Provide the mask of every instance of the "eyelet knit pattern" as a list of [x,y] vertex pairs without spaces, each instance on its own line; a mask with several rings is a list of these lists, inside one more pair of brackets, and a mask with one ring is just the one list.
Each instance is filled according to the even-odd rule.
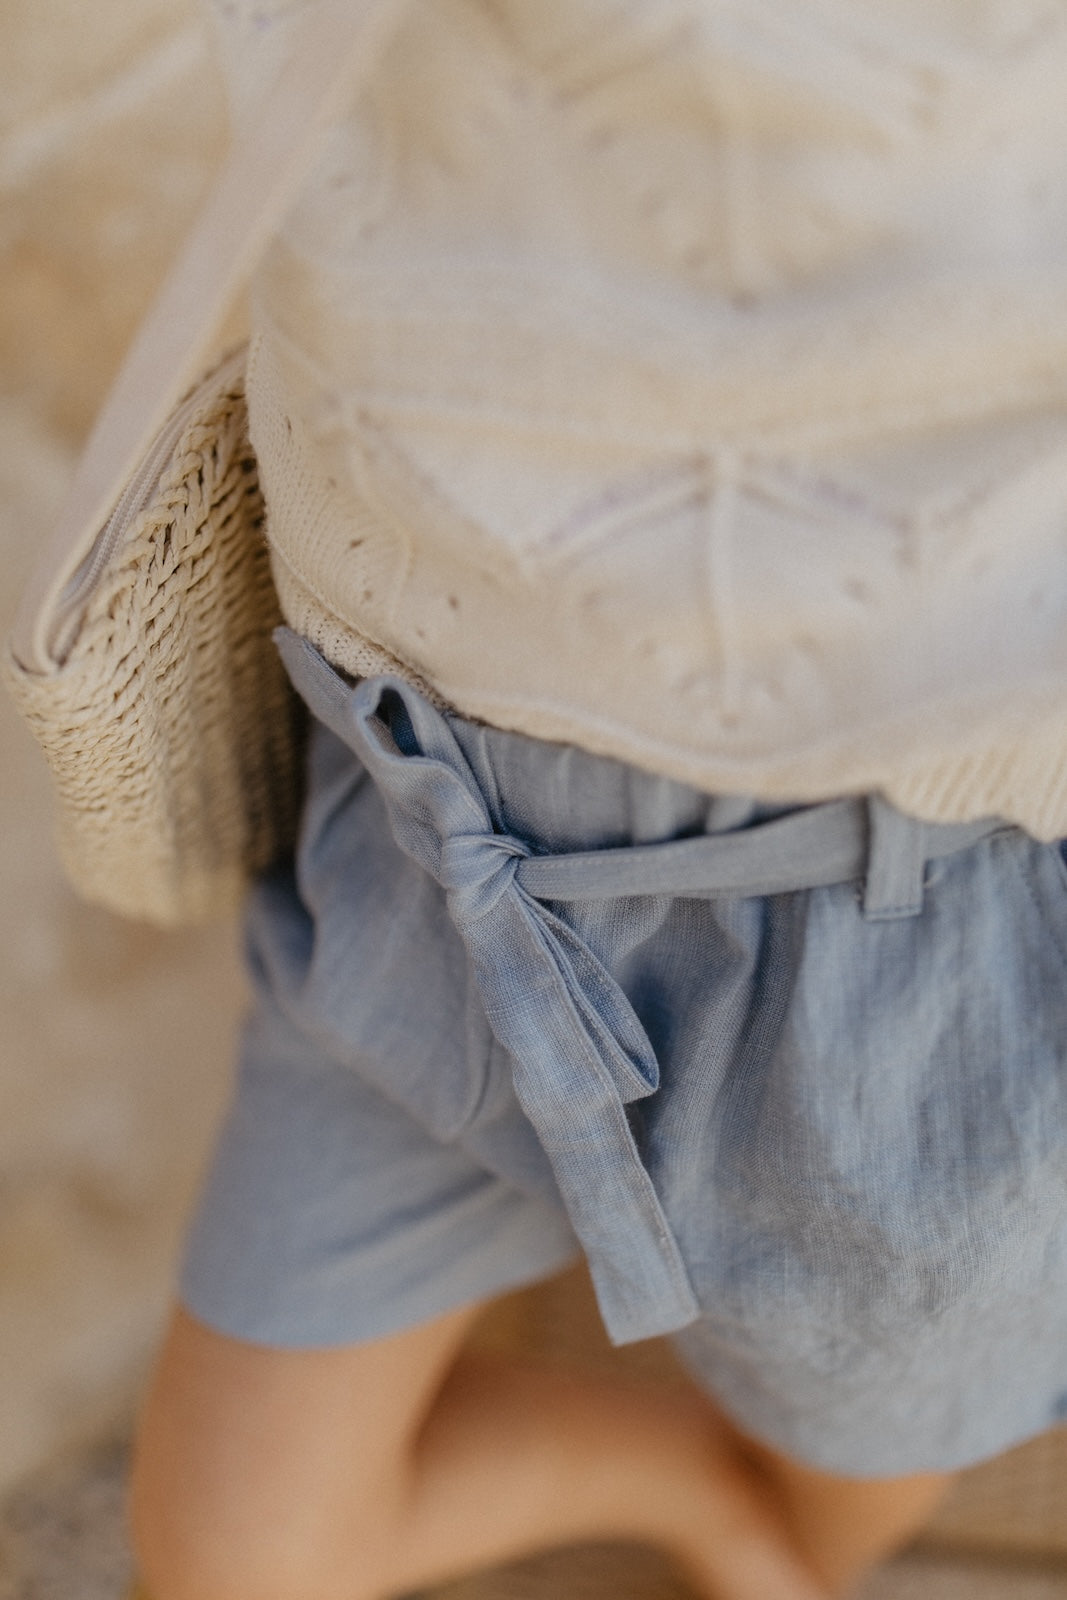
[[[347,671],[399,670],[469,716],[613,755],[712,790],[798,801],[872,789],[935,821],[1001,814],[1044,838],[1067,834],[1067,9],[1054,0],[414,0],[369,87],[333,139],[258,275],[248,397],[282,607],[289,622]],[[284,65],[286,28],[301,4],[218,3],[215,7],[239,116]]]

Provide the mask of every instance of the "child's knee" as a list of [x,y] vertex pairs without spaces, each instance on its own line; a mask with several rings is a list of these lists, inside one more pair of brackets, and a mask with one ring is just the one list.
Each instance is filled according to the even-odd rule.
[[389,1595],[404,1548],[410,1442],[416,1426],[476,1313],[464,1307],[432,1324],[365,1345],[298,1352],[249,1343],[213,1331],[180,1309],[173,1320],[145,1403],[134,1452],[130,1506],[133,1546],[152,1600],[374,1600]]
[[343,1403],[359,1382],[348,1366],[323,1376],[314,1357],[310,1363],[216,1335],[179,1312],[164,1348],[138,1429],[130,1485],[130,1524],[135,1556],[151,1600],[355,1600],[376,1600],[389,1592],[389,1563],[399,1546],[400,1496],[395,1491],[401,1454],[398,1427],[363,1427],[367,1409]]
[[389,1556],[397,1541],[387,1535],[391,1524],[388,1506],[353,1506],[351,1521],[342,1527],[297,1505],[291,1518],[263,1517],[253,1495],[242,1495],[238,1481],[223,1498],[215,1497],[207,1516],[198,1494],[188,1494],[180,1480],[141,1471],[135,1474],[131,1486],[130,1524],[134,1555],[147,1600],[326,1600],[384,1600],[390,1592]]

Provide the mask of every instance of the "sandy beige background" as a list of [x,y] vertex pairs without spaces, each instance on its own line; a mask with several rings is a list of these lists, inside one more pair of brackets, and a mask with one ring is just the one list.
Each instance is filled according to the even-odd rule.
[[[61,881],[50,845],[47,778],[33,745],[0,695],[0,1238],[0,1487],[127,1401],[165,1302],[178,1230],[220,1101],[239,991],[231,928],[178,937],[157,935],[77,903]],[[6,631],[21,581],[56,514],[78,441],[217,159],[223,137],[223,107],[195,4],[179,0],[8,0],[0,9],[0,626]]]
[[[166,1302],[177,1238],[223,1097],[241,990],[231,927],[182,936],[161,936],[78,903],[63,885],[50,847],[48,783],[36,751],[0,696],[0,1410],[0,1488],[128,1411]],[[6,631],[20,584],[56,514],[77,448],[112,371],[219,157],[224,134],[223,103],[193,0],[6,0],[0,7],[0,628]],[[871,1600],[1067,1597],[1067,1448],[1062,1431],[968,1477],[920,1551],[872,1585]],[[678,1593],[651,1568],[578,1555],[453,1588],[453,1600]],[[586,1288],[576,1279],[525,1298],[497,1317],[497,1337],[597,1361],[606,1359]],[[655,1352],[633,1352],[628,1361],[657,1367]]]

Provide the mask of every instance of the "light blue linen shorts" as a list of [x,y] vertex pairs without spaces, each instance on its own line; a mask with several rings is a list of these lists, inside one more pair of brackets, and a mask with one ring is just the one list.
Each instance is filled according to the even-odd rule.
[[1067,871],[1061,851],[1005,825],[924,826],[874,799],[781,809],[707,794],[609,759],[441,714],[396,678],[349,683],[285,629],[278,640],[293,679],[315,713],[307,804],[296,861],[264,877],[252,894],[247,930],[255,990],[234,1097],[188,1245],[180,1293],[193,1314],[232,1336],[284,1346],[326,1346],[378,1337],[554,1272],[584,1250],[608,1331],[618,1342],[671,1332],[693,1372],[743,1428],[793,1456],[841,1473],[878,1475],[957,1467],[993,1453],[1067,1416]]

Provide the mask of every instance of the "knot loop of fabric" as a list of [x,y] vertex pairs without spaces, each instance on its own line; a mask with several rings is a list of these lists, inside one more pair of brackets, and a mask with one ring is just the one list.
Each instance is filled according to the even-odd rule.
[[448,894],[450,908],[457,923],[474,923],[492,912],[502,895],[513,889],[518,862],[530,854],[528,849],[512,836],[488,832],[453,834],[441,840],[439,881]]

